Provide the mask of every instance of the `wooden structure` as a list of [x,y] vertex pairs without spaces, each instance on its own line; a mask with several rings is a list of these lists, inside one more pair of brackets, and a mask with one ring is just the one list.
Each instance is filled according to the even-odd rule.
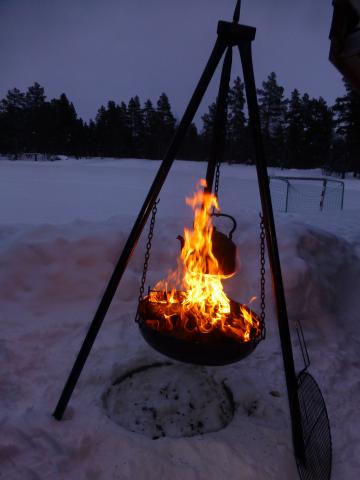
[[333,5],[334,9],[331,28],[329,37],[331,41],[329,59],[334,65],[356,90],[360,92],[360,0],[333,0]]

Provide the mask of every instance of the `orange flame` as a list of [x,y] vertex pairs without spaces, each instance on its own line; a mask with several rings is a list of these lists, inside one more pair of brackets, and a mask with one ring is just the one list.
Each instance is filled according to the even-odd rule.
[[[218,202],[215,196],[202,190],[197,190],[192,198],[187,198],[186,203],[194,209],[194,230],[184,229],[184,236],[185,242],[181,252],[181,259],[185,268],[183,281],[185,293],[185,298],[183,302],[183,308],[185,315],[189,310],[196,318],[198,327],[200,332],[207,333],[230,313],[230,303],[224,291],[221,280],[227,277],[220,270],[218,262],[212,251],[212,236],[213,228],[210,215],[213,207],[218,209]],[[206,187],[206,180],[200,180],[200,186]]]
[[[248,308],[240,305],[240,311],[234,314],[231,310],[231,302],[224,291],[221,281],[234,275],[224,275],[213,252],[212,238],[213,230],[211,213],[213,208],[219,209],[217,198],[212,194],[203,191],[202,187],[206,187],[206,181],[201,179],[192,198],[186,198],[186,204],[191,206],[194,211],[194,220],[193,229],[184,228],[184,244],[181,252],[178,270],[170,275],[167,281],[158,283],[155,287],[156,292],[150,292],[150,302],[170,304],[181,304],[180,314],[177,308],[176,313],[172,313],[171,307],[164,314],[167,331],[172,329],[171,316],[180,315],[182,327],[186,330],[191,331],[195,328],[200,332],[206,334],[217,328],[228,334],[239,337],[244,341],[250,340],[251,329],[259,330],[259,321]],[[170,291],[168,285],[174,285]],[[176,289],[180,286],[181,292]]]

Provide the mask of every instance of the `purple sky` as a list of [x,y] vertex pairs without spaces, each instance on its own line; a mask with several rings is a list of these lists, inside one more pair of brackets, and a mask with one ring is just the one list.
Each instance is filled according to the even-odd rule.
[[[24,90],[36,80],[43,86],[49,99],[65,92],[76,107],[78,114],[86,120],[95,117],[98,107],[110,99],[120,102],[138,94],[142,102],[149,98],[155,103],[163,90],[168,94],[176,117],[181,116],[207,60],[216,38],[216,28],[218,19],[231,20],[236,0],[0,0],[0,98],[4,97],[8,89],[15,87]],[[243,0],[241,23],[257,27],[257,36],[253,45],[255,73],[258,87],[273,69],[277,74],[279,83],[284,86],[287,96],[294,87],[315,97],[322,96],[330,103],[344,92],[340,75],[328,61],[329,42],[328,37],[332,13],[331,0]],[[215,99],[218,84],[216,76],[201,108],[201,113],[207,110],[208,104]],[[240,73],[240,62],[235,54],[234,75]]]

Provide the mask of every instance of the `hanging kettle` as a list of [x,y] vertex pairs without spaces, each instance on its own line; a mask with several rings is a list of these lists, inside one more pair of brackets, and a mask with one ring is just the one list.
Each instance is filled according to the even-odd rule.
[[[228,218],[234,223],[228,235],[225,234],[217,230],[216,227],[213,227],[212,238],[212,247],[213,253],[219,264],[220,269],[224,275],[231,275],[235,273],[236,269],[236,246],[232,240],[232,236],[237,226],[235,219],[231,215],[220,213],[212,213],[211,216],[218,217],[224,217]],[[179,235],[177,238],[180,242],[182,250],[185,242],[183,237]]]

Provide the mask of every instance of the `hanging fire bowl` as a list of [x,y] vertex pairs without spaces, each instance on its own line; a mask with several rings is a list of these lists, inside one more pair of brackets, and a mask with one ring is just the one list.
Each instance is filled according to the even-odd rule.
[[[140,331],[146,342],[153,348],[164,355],[182,362],[200,365],[217,366],[224,365],[236,362],[248,356],[255,349],[257,345],[264,337],[264,321],[246,306],[230,300],[231,312],[227,317],[224,330],[217,327],[206,333],[200,332],[190,314],[185,323],[180,320],[181,308],[180,303],[169,303],[165,300],[158,302],[151,301],[151,296],[147,295],[139,303],[137,319]],[[254,324],[249,330],[246,340],[232,333],[233,321],[236,317],[237,325],[241,319],[245,322],[241,312],[244,310],[252,316]],[[175,292],[178,299],[182,296],[182,292]]]

